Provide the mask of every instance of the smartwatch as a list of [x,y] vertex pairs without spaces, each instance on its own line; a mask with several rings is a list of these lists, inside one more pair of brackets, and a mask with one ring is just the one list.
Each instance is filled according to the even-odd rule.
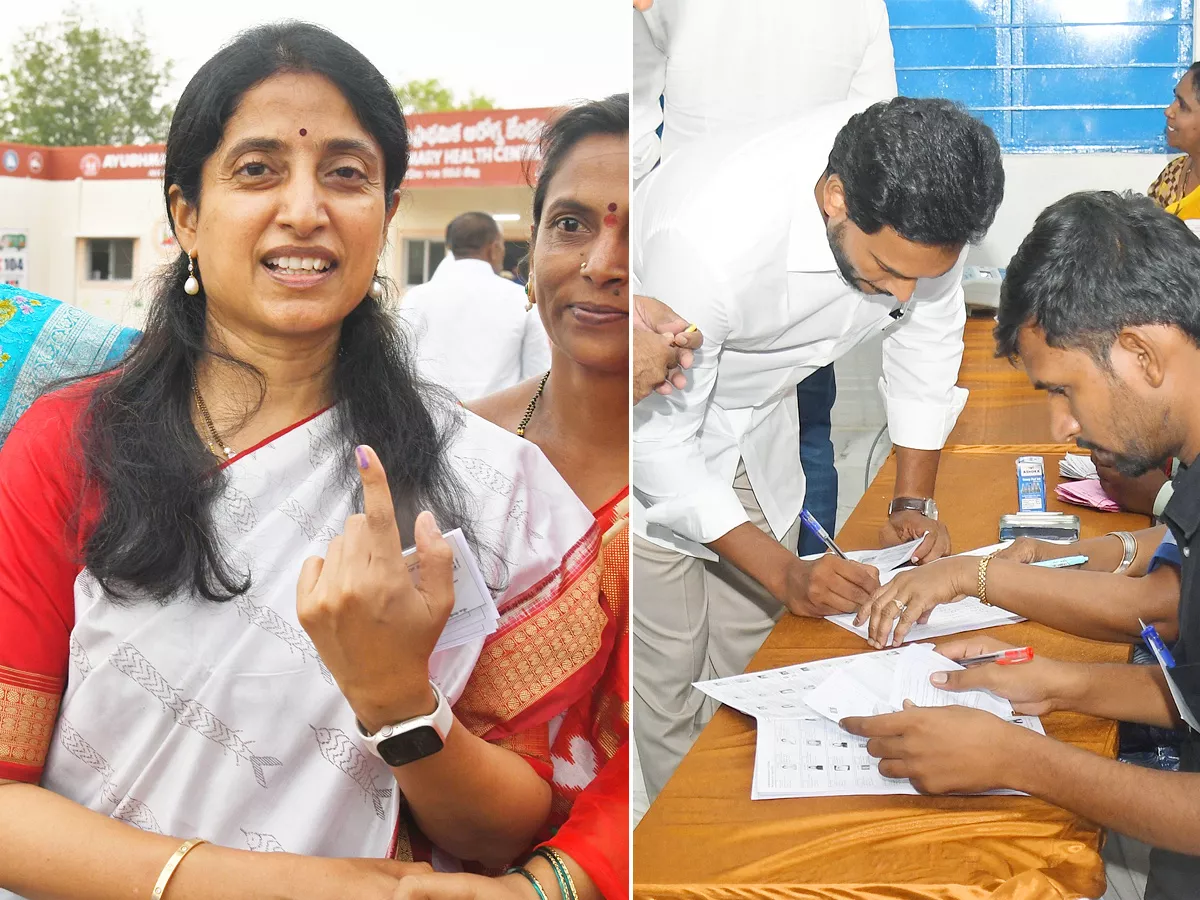
[[433,713],[383,727],[373,734],[369,734],[356,718],[356,725],[360,736],[368,751],[391,767],[400,767],[432,755],[443,749],[446,738],[454,722],[454,715],[449,703],[436,684],[430,680],[430,685],[437,701],[437,707]]
[[935,501],[931,498],[898,497],[893,499],[889,505],[888,512],[889,517],[899,510],[915,510],[925,517],[936,521],[938,517],[938,511]]

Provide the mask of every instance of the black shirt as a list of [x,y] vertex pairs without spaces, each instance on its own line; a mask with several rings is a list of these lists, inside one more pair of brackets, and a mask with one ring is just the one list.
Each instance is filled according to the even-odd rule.
[[[1200,465],[1193,464],[1179,470],[1174,480],[1174,494],[1164,510],[1163,517],[1179,545],[1182,560],[1179,614],[1179,639],[1172,651],[1176,664],[1170,673],[1192,712],[1200,715]],[[1150,857],[1150,871],[1144,900],[1195,900],[1200,894],[1200,858],[1154,848]],[[1180,772],[1200,772],[1200,736],[1185,724],[1180,759]]]

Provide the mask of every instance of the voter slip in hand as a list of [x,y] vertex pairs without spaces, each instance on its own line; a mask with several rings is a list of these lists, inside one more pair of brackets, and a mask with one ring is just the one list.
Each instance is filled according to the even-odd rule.
[[[435,647],[435,652],[460,646],[493,633],[498,629],[499,614],[491,593],[461,529],[455,529],[443,535],[450,544],[453,552],[453,579],[455,599],[452,611],[445,627]],[[419,584],[420,568],[413,555],[417,551],[414,547],[404,551],[410,574],[415,584]]]
[[1009,720],[1015,715],[1010,702],[984,690],[953,692],[941,689],[930,683],[930,676],[937,672],[960,671],[962,666],[940,654],[929,644],[905,645],[896,654],[865,654],[854,657],[850,663],[841,667],[803,698],[813,711],[835,722],[850,716],[868,716],[901,710],[906,699],[919,706],[934,707],[957,705],[983,710]]
[[1067,453],[1059,463],[1059,471],[1060,477],[1071,480],[1088,479],[1099,479],[1096,466],[1091,457],[1078,454]]

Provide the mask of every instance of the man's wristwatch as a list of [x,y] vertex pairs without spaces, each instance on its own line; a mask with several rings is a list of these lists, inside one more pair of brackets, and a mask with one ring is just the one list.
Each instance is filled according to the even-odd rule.
[[913,510],[918,512],[925,517],[936,521],[938,517],[938,511],[935,501],[931,498],[896,497],[892,500],[888,509],[889,519],[896,511]]
[[356,725],[360,736],[368,751],[391,767],[400,767],[434,754],[443,749],[446,738],[454,722],[454,716],[450,705],[436,684],[429,681],[437,702],[437,707],[432,714],[418,717],[384,727],[373,734],[368,734],[361,723],[356,720]]

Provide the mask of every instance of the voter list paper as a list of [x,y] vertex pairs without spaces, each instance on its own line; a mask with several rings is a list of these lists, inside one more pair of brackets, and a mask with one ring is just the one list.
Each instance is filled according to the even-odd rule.
[[[919,791],[906,779],[887,778],[879,773],[878,762],[866,752],[867,739],[851,735],[829,720],[813,714],[802,718],[759,720],[751,795],[753,800],[862,795],[918,795]],[[1022,727],[1044,735],[1040,719],[1032,716],[1022,716],[1009,720]],[[1023,795],[1020,791],[998,790],[988,794]]]
[[[443,535],[450,544],[453,552],[453,578],[455,598],[454,606],[446,625],[435,647],[435,652],[457,647],[494,633],[498,627],[499,613],[482,573],[461,529],[455,529]],[[419,584],[420,570],[415,558],[416,550],[414,546],[403,552],[415,584]]]

